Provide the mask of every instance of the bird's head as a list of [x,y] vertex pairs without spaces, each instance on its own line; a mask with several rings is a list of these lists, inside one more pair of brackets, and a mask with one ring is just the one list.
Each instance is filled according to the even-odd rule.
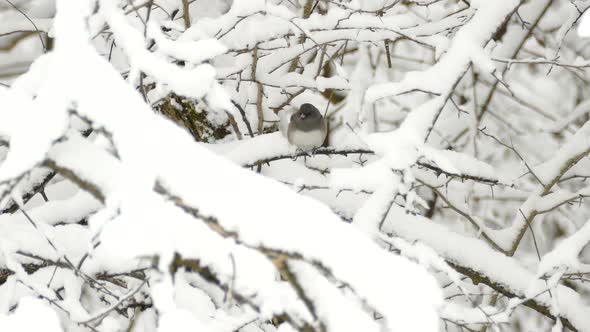
[[310,119],[316,119],[321,117],[321,113],[318,111],[316,107],[311,104],[307,103],[305,103],[300,106],[300,109],[299,116],[301,120],[309,118]]

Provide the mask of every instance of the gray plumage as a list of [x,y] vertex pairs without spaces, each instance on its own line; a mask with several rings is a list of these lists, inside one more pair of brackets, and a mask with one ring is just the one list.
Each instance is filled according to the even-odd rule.
[[294,145],[303,150],[310,150],[319,147],[323,144],[327,134],[327,127],[325,119],[315,106],[307,103],[301,105],[298,111],[292,114],[290,120],[287,133],[289,143]]

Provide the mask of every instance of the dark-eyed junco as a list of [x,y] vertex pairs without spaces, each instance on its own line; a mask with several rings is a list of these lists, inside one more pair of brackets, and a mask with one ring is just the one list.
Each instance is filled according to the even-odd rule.
[[327,127],[325,119],[315,106],[309,103],[305,103],[300,106],[298,111],[292,114],[290,120],[287,132],[288,141],[302,150],[307,151],[320,147],[323,143],[327,134]]

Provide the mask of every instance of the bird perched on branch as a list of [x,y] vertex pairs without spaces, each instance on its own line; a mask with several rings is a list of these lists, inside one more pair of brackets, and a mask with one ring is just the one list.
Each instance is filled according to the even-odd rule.
[[325,119],[316,107],[309,103],[305,103],[300,106],[299,110],[292,114],[290,120],[287,132],[287,136],[289,143],[296,146],[303,151],[309,151],[319,147],[323,144],[327,134],[327,125]]

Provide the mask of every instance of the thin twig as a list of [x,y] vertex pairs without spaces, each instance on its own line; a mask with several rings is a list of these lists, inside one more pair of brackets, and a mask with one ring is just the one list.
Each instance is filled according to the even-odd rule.
[[148,282],[149,278],[146,278],[141,284],[131,291],[129,292],[124,296],[120,298],[117,302],[101,312],[97,314],[92,317],[82,321],[78,321],[77,323],[82,324],[86,324],[96,320],[102,318],[112,311],[114,310],[125,301],[129,299],[139,292],[144,285]]
[[25,13],[19,8],[15,5],[9,0],[4,0],[7,2],[16,10],[26,18],[33,26],[38,35],[40,41],[42,45],[45,54],[46,51],[47,53],[47,49],[44,41],[41,35],[42,32],[40,31],[32,19]]

